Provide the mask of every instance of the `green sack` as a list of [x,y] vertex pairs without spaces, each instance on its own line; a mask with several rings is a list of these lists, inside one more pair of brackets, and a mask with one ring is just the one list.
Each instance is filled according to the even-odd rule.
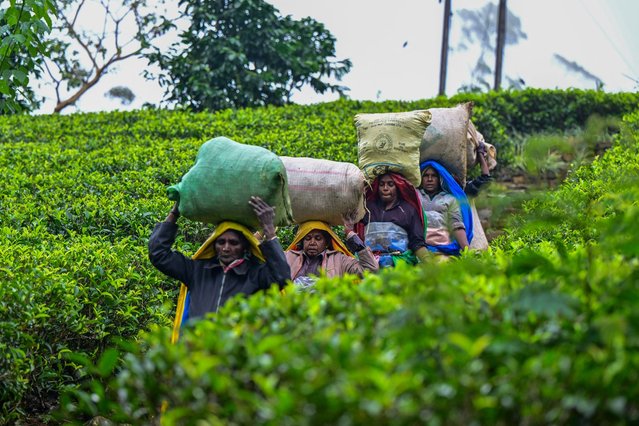
[[180,214],[192,220],[215,224],[226,220],[236,222],[255,229],[259,228],[259,222],[252,208],[248,203],[251,196],[257,196],[275,208],[275,226],[286,226],[292,222],[292,213],[288,191],[286,169],[278,156],[265,148],[237,143],[225,137],[218,137],[204,143],[199,149],[194,166],[184,175],[179,183],[166,189],[170,200],[179,201]]

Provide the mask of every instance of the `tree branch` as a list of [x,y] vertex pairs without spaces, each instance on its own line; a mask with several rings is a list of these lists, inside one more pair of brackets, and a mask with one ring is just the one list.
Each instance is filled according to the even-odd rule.
[[55,77],[53,73],[49,67],[46,60],[42,62],[44,62],[45,69],[51,78],[55,83],[56,103],[60,103],[61,98],[59,89],[61,84],[61,80],[59,80]]
[[54,109],[54,113],[59,113],[65,108],[69,106],[74,104],[82,95],[96,84],[102,76],[106,67],[96,69],[96,73],[94,77],[90,80],[82,84],[80,88],[77,92],[67,99],[58,103]]
[[[81,9],[90,3],[85,0],[71,0],[66,4],[80,3],[76,11],[71,7],[66,9],[68,13],[60,15],[61,23],[57,28],[65,32],[70,40],[67,51],[70,53],[73,46],[79,46],[71,58],[63,54],[51,61],[62,70],[60,79],[56,79],[52,69],[48,69],[48,74],[56,84],[57,104],[54,109],[54,113],[58,113],[67,107],[76,103],[81,96],[98,83],[101,79],[115,63],[137,56],[149,46],[149,42],[165,33],[172,25],[164,18],[157,16],[157,12],[147,12],[146,2],[139,2],[135,1],[131,3],[124,1],[122,9],[117,9],[115,4],[110,0],[96,0],[95,4],[101,6],[104,20],[102,28],[97,31],[85,31],[77,26]],[[73,80],[75,87],[67,99],[60,99],[61,82]],[[123,37],[123,28],[132,18],[134,22],[134,35]],[[81,63],[85,61],[84,54],[86,54],[92,66],[85,68]],[[83,52],[78,56],[77,50]],[[146,12],[151,14],[146,18]],[[73,21],[69,20],[72,15]],[[113,25],[113,32],[110,31]]]
[[[84,5],[85,4],[85,0],[82,0],[75,13],[72,21],[70,24],[72,28],[75,27],[77,19],[79,15],[80,11]],[[65,16],[63,14],[63,17],[67,23],[68,24],[70,23],[67,21]]]
[[96,69],[99,67],[88,45],[81,39],[79,34],[75,30],[74,26],[63,16],[62,19],[65,21],[67,29],[70,35],[83,49],[87,54],[93,65]]

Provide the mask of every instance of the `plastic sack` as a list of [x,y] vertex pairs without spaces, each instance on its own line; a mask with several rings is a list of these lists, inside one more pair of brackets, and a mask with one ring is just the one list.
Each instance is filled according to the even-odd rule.
[[317,277],[301,276],[296,278],[293,282],[295,290],[299,292],[303,292],[314,293],[317,291],[315,285],[317,281]]
[[407,232],[401,227],[391,222],[371,222],[366,226],[365,233],[365,244],[374,252],[378,252],[398,254],[402,253],[408,250],[408,245],[409,241]]
[[275,225],[285,226],[292,222],[292,214],[288,191],[286,170],[283,163],[277,155],[262,147],[241,144],[224,137],[218,137],[204,143],[199,149],[194,166],[184,175],[179,183],[168,188],[167,193],[170,200],[179,201],[179,210],[182,215],[192,220],[215,224],[225,220],[236,222],[255,229],[259,226],[259,222],[252,208],[248,203],[251,196],[257,196],[275,208]]
[[281,159],[286,169],[289,193],[294,221],[300,223],[312,220],[319,220],[335,226],[343,225],[343,216],[352,218],[355,223],[359,221],[365,216],[365,178],[363,173],[355,164],[320,159],[287,157],[282,155]]

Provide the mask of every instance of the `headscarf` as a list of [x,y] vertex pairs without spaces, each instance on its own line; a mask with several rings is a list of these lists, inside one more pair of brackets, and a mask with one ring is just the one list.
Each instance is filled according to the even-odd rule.
[[296,250],[298,243],[300,243],[308,233],[314,230],[325,231],[331,237],[333,249],[337,250],[350,257],[354,257],[340,238],[334,232],[327,223],[320,221],[306,221],[299,225],[299,228],[292,242],[286,250]]
[[[398,199],[402,199],[417,210],[423,227],[424,225],[425,227],[423,210],[419,195],[416,188],[405,178],[400,173],[389,172],[388,174],[393,180],[398,192]],[[370,187],[366,187],[366,202],[376,202],[379,198],[379,175],[373,181]],[[363,241],[364,239],[365,227],[362,222],[359,222],[355,228],[358,235]]]
[[235,222],[228,221],[224,221],[217,226],[211,236],[207,239],[193,256],[193,259],[208,259],[212,258],[216,255],[214,242],[220,235],[229,230],[233,230],[238,232],[244,236],[247,240],[249,245],[249,250],[251,254],[259,259],[263,262],[265,261],[264,257],[259,247],[259,243],[252,232],[245,226]]
[[[248,228],[236,222],[224,221],[219,224],[211,235],[200,247],[191,259],[197,260],[210,259],[216,256],[215,246],[214,242],[220,235],[229,230],[237,231],[245,237],[249,245],[249,252],[263,263],[265,259],[259,247],[259,242]],[[189,318],[190,293],[187,286],[182,283],[180,287],[176,312],[171,339],[171,343],[176,343],[179,337],[180,328]]]
[[[454,196],[458,201],[460,208],[467,238],[470,244],[473,237],[473,224],[471,208],[467,197],[464,191],[453,177],[442,165],[435,161],[431,160],[427,160],[420,164],[420,171],[423,173],[427,168],[431,167],[436,170],[440,177],[440,184],[443,190]],[[445,245],[426,245],[430,251],[456,255],[459,254],[461,247],[454,239],[452,243]]]

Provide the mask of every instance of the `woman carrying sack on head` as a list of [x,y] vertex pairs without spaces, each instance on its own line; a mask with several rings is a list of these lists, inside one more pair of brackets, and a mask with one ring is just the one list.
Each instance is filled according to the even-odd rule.
[[430,160],[421,163],[420,168],[422,172],[422,184],[419,189],[423,209],[427,218],[426,243],[428,250],[435,253],[458,256],[462,250],[468,248],[473,236],[473,226],[471,210],[468,200],[464,191],[446,169],[437,162]]
[[[328,278],[352,274],[362,277],[365,270],[376,272],[378,268],[378,264],[370,249],[364,245],[361,240],[353,230],[353,223],[349,220],[344,220],[344,225],[346,236],[345,244],[333,231],[327,223],[320,221],[308,221],[301,224],[291,244],[285,253],[287,261],[291,270],[291,277],[298,288],[303,289],[313,286],[317,276],[324,272]],[[353,254],[357,253],[357,259]]]
[[205,317],[209,312],[216,312],[231,298],[239,294],[250,295],[277,285],[282,289],[290,278],[290,270],[280,243],[276,236],[273,221],[275,209],[258,197],[251,197],[249,202],[262,226],[265,237],[261,244],[256,240],[247,227],[236,222],[226,221],[219,224],[213,233],[192,258],[186,256],[172,249],[178,230],[177,221],[180,214],[176,203],[164,221],[156,225],[148,242],[149,258],[152,264],[164,274],[182,282],[172,337],[172,342],[177,341],[181,327],[188,321]]
[[375,178],[371,187],[367,188],[366,199],[368,212],[362,221],[357,224],[357,231],[376,256],[381,267],[393,267],[400,259],[410,264],[416,264],[420,260],[425,260],[428,256],[424,235],[424,217],[420,200],[415,187],[399,173],[390,172],[379,176]]

